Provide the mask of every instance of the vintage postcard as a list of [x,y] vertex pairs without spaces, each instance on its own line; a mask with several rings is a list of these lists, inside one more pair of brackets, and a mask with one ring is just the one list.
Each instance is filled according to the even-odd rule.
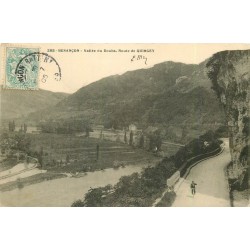
[[250,159],[249,142],[250,117],[250,44],[1,44],[0,53],[0,206],[64,207],[212,207],[249,206],[249,177]]

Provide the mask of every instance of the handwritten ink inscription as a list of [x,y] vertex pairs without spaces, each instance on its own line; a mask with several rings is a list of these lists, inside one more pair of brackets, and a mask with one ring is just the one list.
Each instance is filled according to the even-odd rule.
[[143,60],[146,65],[147,65],[147,57],[142,55],[134,55],[131,60],[131,62],[142,60]]

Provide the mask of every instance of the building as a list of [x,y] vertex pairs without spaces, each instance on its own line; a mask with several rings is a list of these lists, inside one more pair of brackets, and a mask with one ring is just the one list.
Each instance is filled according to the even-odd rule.
[[97,130],[104,130],[104,126],[102,125],[97,125],[92,129]]
[[137,129],[136,125],[132,124],[130,124],[129,127],[129,131],[136,132],[137,130]]

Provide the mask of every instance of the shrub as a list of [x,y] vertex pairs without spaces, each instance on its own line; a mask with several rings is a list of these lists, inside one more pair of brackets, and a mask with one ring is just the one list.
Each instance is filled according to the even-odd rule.
[[244,127],[242,131],[245,135],[249,136],[250,130],[249,132],[250,124],[250,118],[245,116],[244,118],[243,116],[243,121]]
[[225,125],[224,126],[220,126],[215,132],[215,136],[219,138],[228,137],[229,135],[228,127]]
[[157,203],[156,207],[171,207],[176,197],[176,193],[173,191],[165,193],[162,199]]
[[74,201],[72,205],[70,206],[73,207],[84,207],[84,202],[83,201],[79,199],[79,200]]
[[[109,186],[92,189],[85,195],[84,206],[96,207],[101,206],[152,206],[152,205],[156,198],[160,196],[166,187],[166,180],[169,178],[182,166],[183,162],[187,162],[187,160],[199,154],[209,152],[219,148],[219,143],[213,132],[209,131],[198,139],[193,140],[187,145],[179,150],[176,155],[169,158],[165,158],[155,166],[146,168],[141,174],[135,173],[129,176],[125,176],[121,177],[118,183],[114,186],[109,185]],[[164,196],[161,202],[156,205],[158,206],[171,206],[175,198],[176,194],[173,192],[167,192]],[[204,141],[209,142],[209,146],[204,148]]]

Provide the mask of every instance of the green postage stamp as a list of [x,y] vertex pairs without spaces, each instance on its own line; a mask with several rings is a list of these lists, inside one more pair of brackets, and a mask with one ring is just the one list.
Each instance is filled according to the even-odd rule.
[[39,60],[37,60],[37,55],[39,52],[39,48],[34,48],[12,47],[6,47],[5,65],[5,82],[4,87],[8,89],[34,90],[38,89],[39,77]]

